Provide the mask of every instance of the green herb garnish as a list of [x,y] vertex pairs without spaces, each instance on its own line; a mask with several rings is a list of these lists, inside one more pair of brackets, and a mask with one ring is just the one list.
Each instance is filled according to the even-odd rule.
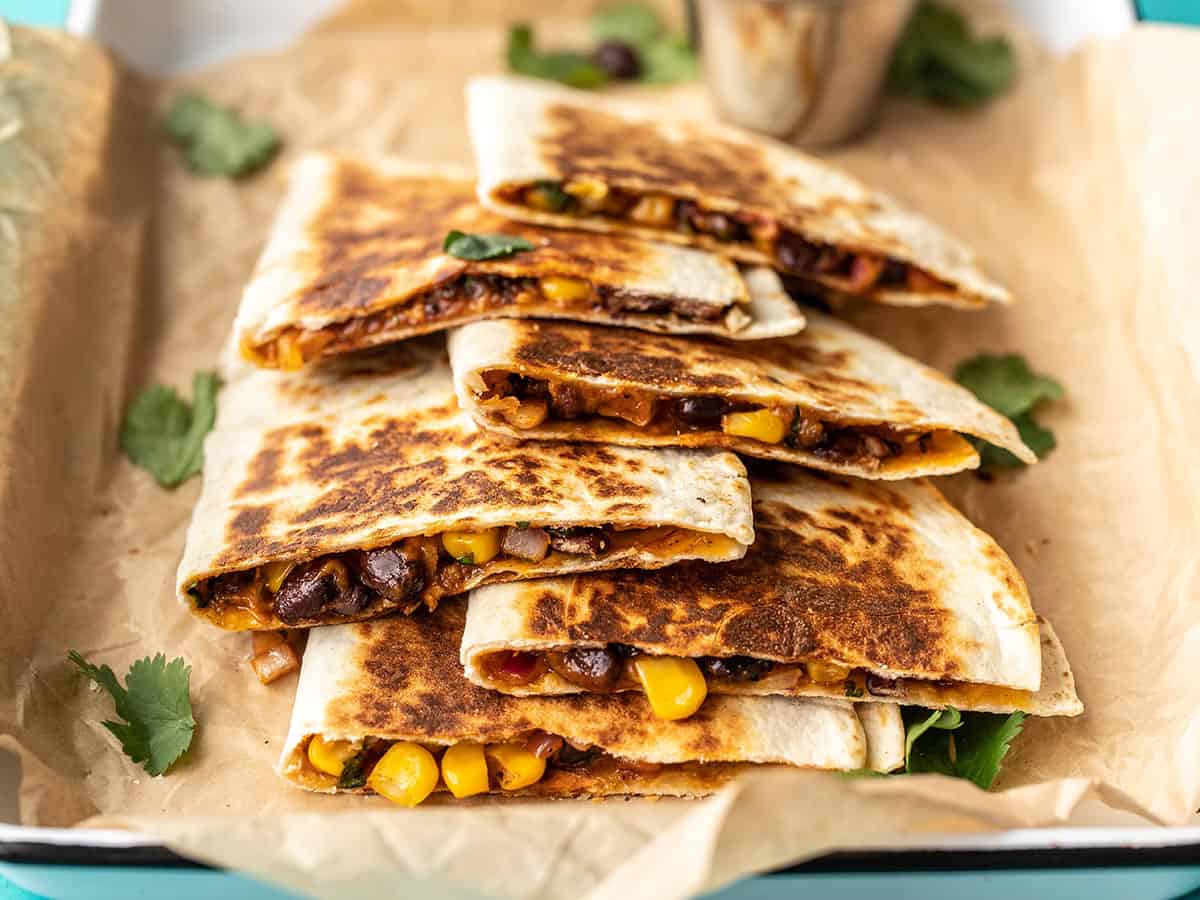
[[456,558],[457,562],[464,565],[475,565],[474,553],[469,553]]
[[[1034,417],[1035,408],[1044,403],[1061,399],[1064,394],[1063,386],[1053,378],[1033,372],[1024,358],[1016,354],[999,356],[982,354],[961,363],[955,370],[954,379],[970,390],[979,399],[1010,419],[1016,426],[1024,443],[1041,459],[1057,446],[1053,433],[1039,424]],[[978,439],[972,439],[980,453],[982,470],[1017,468],[1025,465],[1008,451]]]
[[518,521],[515,526],[519,529],[528,529],[531,523],[528,521]]
[[527,24],[515,24],[510,27],[507,51],[507,61],[509,70],[515,73],[541,79],[555,81],[572,87],[585,89],[598,87],[607,83],[608,75],[586,55],[571,51],[540,52],[536,49],[533,27]]
[[216,105],[198,94],[184,94],[174,101],[164,121],[164,128],[169,138],[183,150],[185,160],[192,171],[204,175],[224,175],[237,178],[250,174],[269,162],[280,146],[279,136],[270,124],[260,121],[244,121],[236,112]]
[[1015,78],[1017,69],[1015,53],[1007,38],[1000,36],[983,39],[973,37],[965,17],[956,10],[923,0],[913,14],[897,45],[888,75],[889,87],[894,91],[924,98],[940,104],[966,107],[979,105],[1008,88]]
[[593,14],[591,24],[593,36],[597,43],[609,40],[618,40],[637,47],[641,47],[654,41],[662,35],[665,29],[658,13],[653,7],[640,3],[622,3],[600,8]]
[[857,682],[852,679],[847,679],[844,683],[845,696],[855,698],[863,697],[864,693],[862,688],[858,686]]
[[520,252],[534,249],[534,244],[522,237],[502,234],[470,234],[452,229],[447,235],[443,244],[443,250],[451,255],[461,259],[476,261],[505,257]]
[[960,714],[952,708],[932,712],[916,708],[906,708],[903,713],[907,728],[905,770],[909,773],[939,773],[967,779],[986,790],[992,786],[1012,742],[1022,729],[1025,713],[1019,712],[1008,714],[972,713]]
[[574,205],[575,199],[564,190],[560,182],[549,180],[540,180],[535,182],[533,186],[540,194],[552,211],[560,212]]
[[365,748],[357,754],[346,761],[339,776],[337,785],[339,789],[347,790],[360,788],[364,786],[366,782],[365,762],[366,752]]
[[175,763],[190,746],[196,724],[193,716],[189,693],[190,668],[181,657],[168,662],[163,654],[144,658],[132,664],[125,678],[126,687],[121,686],[111,668],[106,665],[96,666],[89,663],[76,651],[70,651],[69,658],[81,672],[106,691],[113,699],[117,714],[124,722],[106,721],[102,723],[121,743],[123,751],[136,763],[141,763],[147,772],[154,776],[161,775]]
[[150,471],[163,487],[175,487],[201,470],[203,463],[203,440],[214,424],[216,413],[216,396],[220,383],[214,372],[197,372],[193,378],[193,403],[189,404],[172,388],[162,385],[154,385],[142,391],[130,406],[120,432],[120,447],[132,462]]

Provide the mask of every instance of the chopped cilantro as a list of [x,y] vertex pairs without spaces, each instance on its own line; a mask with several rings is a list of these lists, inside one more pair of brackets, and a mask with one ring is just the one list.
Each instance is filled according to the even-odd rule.
[[501,234],[469,234],[453,229],[447,235],[443,244],[443,250],[451,255],[464,260],[477,261],[504,257],[520,252],[534,249],[534,244],[523,237]]
[[[954,379],[970,390],[982,401],[1013,421],[1023,441],[1041,459],[1057,446],[1053,433],[1039,424],[1034,417],[1035,408],[1046,402],[1062,399],[1064,392],[1062,385],[1051,377],[1035,373],[1022,356],[1015,354],[1001,355],[980,354],[960,364],[955,370]],[[982,470],[1022,467],[1023,463],[1008,451],[977,439],[972,439],[979,450]]]
[[120,432],[120,447],[132,462],[150,471],[163,487],[175,487],[200,471],[203,464],[203,441],[214,424],[216,413],[216,396],[220,383],[214,372],[197,372],[193,378],[193,404],[189,404],[172,388],[161,385],[154,385],[142,391],[130,406]]
[[608,82],[608,75],[586,55],[570,51],[539,52],[536,48],[533,27],[527,24],[515,24],[510,27],[507,51],[507,61],[509,70],[515,73],[537,78],[554,81],[576,88],[596,88]]
[[515,526],[519,529],[528,529],[531,523],[528,521],[518,521]]
[[225,175],[236,178],[250,174],[269,162],[280,146],[278,134],[270,124],[260,121],[245,121],[234,111],[214,104],[198,94],[184,94],[175,99],[165,118],[164,128],[170,139],[182,149],[185,161],[191,170],[201,175]]
[[338,788],[345,790],[355,789],[363,787],[366,782],[365,762],[366,752],[365,748],[357,754],[346,761],[343,767],[338,780]]
[[906,771],[910,773],[939,773],[967,779],[984,789],[990,788],[995,780],[1013,739],[1020,733],[1025,715],[1022,711],[1009,714],[972,713],[960,714],[952,708],[930,711],[907,707],[903,712],[908,732],[906,739]]
[[122,688],[110,667],[90,665],[78,652],[71,650],[68,656],[81,672],[110,694],[121,722],[105,720],[102,724],[121,742],[123,751],[136,763],[141,763],[147,772],[154,776],[161,775],[175,763],[190,746],[196,724],[193,716],[189,692],[190,668],[181,657],[168,662],[163,654],[134,661],[125,677],[126,686]]
[[862,688],[858,686],[857,682],[852,679],[847,679],[844,683],[845,696],[855,698],[863,697],[864,693]]
[[940,104],[964,107],[979,105],[1008,88],[1015,79],[1017,68],[1016,56],[1009,41],[1003,36],[981,39],[973,36],[964,16],[957,10],[924,0],[916,9],[899,40],[891,62],[888,80],[893,91],[923,98]]
[[475,565],[474,553],[468,553],[456,558],[457,562],[464,565]]

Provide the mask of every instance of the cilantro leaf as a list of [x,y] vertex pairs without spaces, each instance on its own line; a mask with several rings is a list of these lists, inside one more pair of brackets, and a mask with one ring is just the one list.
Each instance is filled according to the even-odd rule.
[[461,259],[476,261],[504,257],[520,252],[534,249],[534,244],[523,237],[501,234],[469,234],[453,229],[447,235],[443,244],[443,250],[451,255]]
[[696,79],[700,71],[695,52],[687,41],[681,37],[667,35],[641,47],[642,72],[641,81],[650,84],[666,84]]
[[599,8],[593,15],[591,23],[593,35],[597,43],[609,40],[621,41],[639,47],[653,41],[663,33],[664,29],[661,18],[655,9],[645,4],[633,2]]
[[130,406],[120,432],[120,448],[133,463],[149,470],[163,487],[175,487],[200,471],[203,464],[203,440],[214,424],[216,413],[216,396],[220,383],[214,372],[197,372],[193,378],[193,404],[189,405],[170,387],[154,385],[142,391]]
[[960,713],[953,706],[931,711],[928,716],[922,719],[912,721],[907,728],[905,750],[906,765],[911,757],[914,743],[932,727],[946,731],[955,730],[961,726],[962,720]]
[[161,775],[179,759],[190,745],[196,726],[189,697],[190,668],[181,657],[168,662],[162,653],[133,662],[126,676],[126,686],[122,687],[108,665],[96,666],[89,663],[76,651],[70,651],[68,656],[81,672],[110,694],[121,722],[107,720],[102,723],[121,743],[124,751],[135,763],[141,763],[147,772],[154,776]]
[[366,758],[366,748],[345,762],[338,780],[338,788],[345,790],[360,788],[364,786],[366,782],[365,762]]
[[537,78],[554,81],[576,88],[594,88],[608,83],[608,75],[586,55],[570,51],[540,52],[536,49],[533,28],[527,24],[515,24],[510,27],[506,57],[509,70],[515,73]]
[[844,682],[844,692],[847,697],[859,698],[864,696],[864,692],[857,682],[852,679],[846,679]]
[[164,121],[164,129],[169,138],[183,150],[186,163],[193,172],[204,175],[225,175],[236,178],[250,174],[269,162],[280,147],[279,135],[270,124],[260,121],[244,121],[236,112],[216,105],[198,94],[183,94],[174,101]]
[[1041,402],[1061,399],[1064,394],[1063,386],[1053,378],[1033,372],[1024,358],[1017,354],[1000,355],[980,354],[958,365],[954,373],[955,380],[973,392],[978,399],[1009,418],[1014,418],[1033,409]]
[[907,708],[903,713],[908,732],[906,739],[906,773],[938,773],[966,779],[987,790],[994,782],[1013,739],[1020,733],[1025,714],[1020,712],[1009,714],[972,713],[947,715],[952,709],[938,710],[926,715],[924,710]]
[[475,565],[475,558],[473,553],[468,553],[456,558],[457,562],[463,565]]
[[[1039,424],[1033,416],[1035,408],[1045,402],[1061,399],[1064,394],[1063,386],[1051,377],[1035,373],[1024,358],[1016,354],[1001,355],[980,354],[959,364],[954,371],[955,380],[973,392],[976,397],[1013,421],[1024,443],[1041,459],[1055,448],[1056,440],[1052,432]],[[1024,463],[1008,451],[978,439],[971,439],[981,455],[981,470],[1022,468]]]
[[908,94],[946,105],[965,106],[979,105],[1009,87],[1015,78],[1017,69],[1015,53],[1006,37],[976,39],[971,34],[965,18],[956,10],[923,0],[909,21],[897,45],[889,70],[889,87],[895,92]]

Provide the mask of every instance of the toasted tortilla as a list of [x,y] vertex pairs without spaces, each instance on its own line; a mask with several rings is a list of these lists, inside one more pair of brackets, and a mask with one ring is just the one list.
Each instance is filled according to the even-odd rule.
[[[480,77],[468,83],[468,121],[478,169],[480,201],[505,216],[539,224],[625,234],[699,247],[748,263],[782,267],[779,258],[753,242],[719,240],[697,229],[677,230],[674,221],[661,227],[645,227],[624,216],[601,215],[585,208],[564,212],[533,208],[522,200],[521,192],[539,182],[597,182],[638,197],[657,195],[698,204],[706,211],[744,220],[747,225],[775,225],[815,248],[811,261],[787,270],[831,291],[854,293],[876,302],[900,305],[942,304],[969,309],[1011,301],[1010,293],[979,270],[973,252],[938,227],[833,166],[776,141],[709,123],[676,119],[597,95],[518,78]],[[857,289],[844,274],[817,270],[816,254],[825,249],[868,256],[917,269],[936,280],[918,286],[883,275],[867,289]]]
[[[204,487],[194,513],[178,575],[179,597],[198,614],[231,629],[305,627],[436,605],[437,597],[484,583],[614,567],[653,568],[688,558],[728,560],[740,557],[753,539],[748,481],[742,464],[734,454],[572,445],[523,444],[480,431],[456,403],[441,341],[425,340],[344,358],[300,375],[243,368],[222,391],[219,419],[205,446]],[[399,602],[376,594],[365,607],[345,616],[324,612],[298,621],[281,621],[273,609],[243,610],[238,602],[196,605],[212,595],[206,580],[232,572],[260,586],[270,575],[263,567],[389,546],[412,536],[430,536],[436,549],[442,533],[490,529],[519,523],[542,527],[603,527],[609,529],[610,548],[594,557],[553,550],[539,563],[502,555],[480,565],[460,564],[442,552],[437,577],[429,577],[420,593]],[[343,560],[354,575],[356,557]],[[247,587],[250,599],[266,596]]]
[[[722,697],[688,720],[667,723],[654,717],[641,695],[587,695],[567,698],[513,697],[476,687],[464,678],[457,659],[465,616],[462,600],[454,600],[427,617],[391,617],[370,622],[313,630],[305,654],[290,728],[277,769],[282,776],[300,787],[323,792],[337,791],[336,780],[307,764],[305,750],[310,737],[357,741],[368,737],[440,747],[467,740],[488,744],[519,740],[538,730],[562,737],[579,748],[598,747],[611,757],[600,766],[572,770],[550,766],[543,780],[510,796],[569,797],[620,794],[700,795],[710,792],[751,763],[843,770],[866,767],[873,759],[892,768],[902,764],[904,731],[898,715],[871,717],[868,731],[848,702],[765,697]],[[868,734],[878,741],[878,749],[868,749]],[[622,764],[661,764],[657,772],[647,766]]]
[[[1039,715],[1074,715],[1082,711],[1062,648],[1051,628],[1035,616],[1023,580],[1000,546],[960,515],[927,481],[866,482],[790,469],[775,480],[752,477],[757,540],[742,560],[719,565],[685,563],[654,573],[614,572],[476,589],[472,594],[461,656],[469,679],[492,689],[521,694],[565,694],[581,690],[551,668],[527,684],[513,685],[489,676],[488,655],[501,652],[541,653],[619,643],[653,654],[692,658],[748,657],[777,664],[756,681],[709,678],[709,694],[851,697],[858,700],[1001,712],[1020,710]],[[796,662],[840,665],[846,670],[825,684],[809,678]],[[616,687],[639,690],[634,681]]]
[[[776,277],[758,276],[748,284],[730,261],[705,252],[630,238],[554,230],[510,222],[477,206],[472,175],[465,170],[435,169],[393,161],[372,165],[322,154],[309,154],[291,168],[288,191],[236,317],[235,331],[242,353],[258,366],[293,369],[319,358],[404,339],[480,318],[511,316],[576,319],[661,331],[716,334],[738,339],[757,339],[794,333],[803,327],[804,318]],[[443,252],[443,242],[452,229],[473,234],[507,234],[527,238],[536,248],[492,260],[468,261]],[[538,280],[548,276],[574,278],[592,285],[591,298],[574,302],[552,301],[541,293]],[[522,284],[521,290],[486,293],[481,286],[491,283]],[[686,305],[690,316],[646,310],[676,303]]]
[[[624,329],[586,327],[564,322],[494,321],[467,325],[452,333],[449,344],[459,401],[483,427],[517,437],[641,446],[717,447],[859,477],[899,479],[952,473],[979,466],[978,452],[962,435],[974,436],[1006,448],[1027,464],[1037,461],[1010,420],[978,401],[971,393],[937,372],[833,317],[810,312],[805,331],[791,338],[746,344],[642,334]],[[655,419],[641,426],[611,410],[559,415],[552,403],[544,421],[529,428],[515,428],[497,396],[493,381],[506,375],[523,376],[522,388],[503,381],[505,391],[529,390],[528,379],[561,385],[637,409],[639,400],[655,403]],[[719,398],[734,408],[749,407],[780,411],[798,425],[803,419],[822,422],[823,442],[804,447],[798,427],[776,443],[724,433],[721,418],[694,428],[672,414],[676,403],[688,397]],[[879,459],[861,450],[839,450],[837,435],[844,429],[887,437],[890,456]]]

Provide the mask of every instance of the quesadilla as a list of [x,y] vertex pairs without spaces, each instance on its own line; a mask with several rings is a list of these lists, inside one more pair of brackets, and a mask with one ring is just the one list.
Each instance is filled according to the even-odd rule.
[[644,698],[635,694],[554,698],[516,698],[480,688],[464,679],[457,655],[465,620],[462,601],[450,601],[430,617],[394,617],[312,631],[304,659],[290,728],[277,769],[282,776],[298,786],[316,791],[377,792],[402,805],[415,805],[436,791],[448,791],[458,798],[487,793],[539,797],[570,797],[633,794],[694,796],[709,793],[751,764],[774,764],[846,771],[876,765],[886,772],[904,764],[904,729],[896,708],[861,721],[846,701],[798,700],[781,697],[722,697],[684,723],[666,723],[651,714]]
[[721,447],[741,453],[862,477],[893,479],[951,473],[979,466],[979,455],[964,433],[1007,448],[1025,463],[1037,462],[1010,421],[937,372],[836,319],[812,313],[805,331],[791,338],[746,345],[558,323],[508,320],[469,324],[452,333],[449,344],[459,401],[484,428],[519,437],[641,446]]
[[624,234],[700,247],[748,263],[770,266],[831,291],[897,305],[943,304],[977,309],[990,302],[1010,303],[1010,293],[981,272],[971,251],[931,223],[837,168],[774,141],[708,123],[675,119],[590,94],[515,78],[483,77],[468,84],[468,122],[478,168],[480,202],[506,216],[538,224]]
[[1082,711],[1063,649],[1051,627],[1034,615],[1023,579],[998,545],[966,520],[926,481],[866,482],[791,469],[751,480],[757,540],[741,560],[720,565],[685,563],[654,573],[613,572],[482,588],[472,591],[461,655],[469,679],[483,687],[516,695],[635,691],[645,693],[659,716],[681,719],[703,708],[706,695],[761,695],[814,696],[993,712],[1022,711],[1037,715],[1075,715]]
[[615,567],[654,568],[694,557],[718,561],[739,558],[753,539],[749,488],[743,465],[734,454],[567,445],[524,444],[482,432],[456,404],[443,349],[425,340],[346,357],[302,375],[244,369],[223,391],[218,424],[205,443],[204,481],[178,574],[179,597],[197,614],[222,627],[239,630],[313,626],[435,606],[439,598],[485,583]]
[[[763,269],[744,278],[731,262],[702,251],[648,242],[630,237],[591,235],[511,223],[477,205],[473,180],[469,172],[414,167],[398,162],[370,165],[313,153],[300,159],[291,170],[289,189],[237,315],[235,330],[243,356],[262,367],[296,369],[316,359],[403,339],[481,318],[503,316],[569,318],[660,331],[715,334],[743,340],[796,333],[803,327],[803,317],[773,272]],[[455,231],[468,235],[500,235],[527,240],[533,248],[487,259],[464,259],[443,250],[448,236]]]

